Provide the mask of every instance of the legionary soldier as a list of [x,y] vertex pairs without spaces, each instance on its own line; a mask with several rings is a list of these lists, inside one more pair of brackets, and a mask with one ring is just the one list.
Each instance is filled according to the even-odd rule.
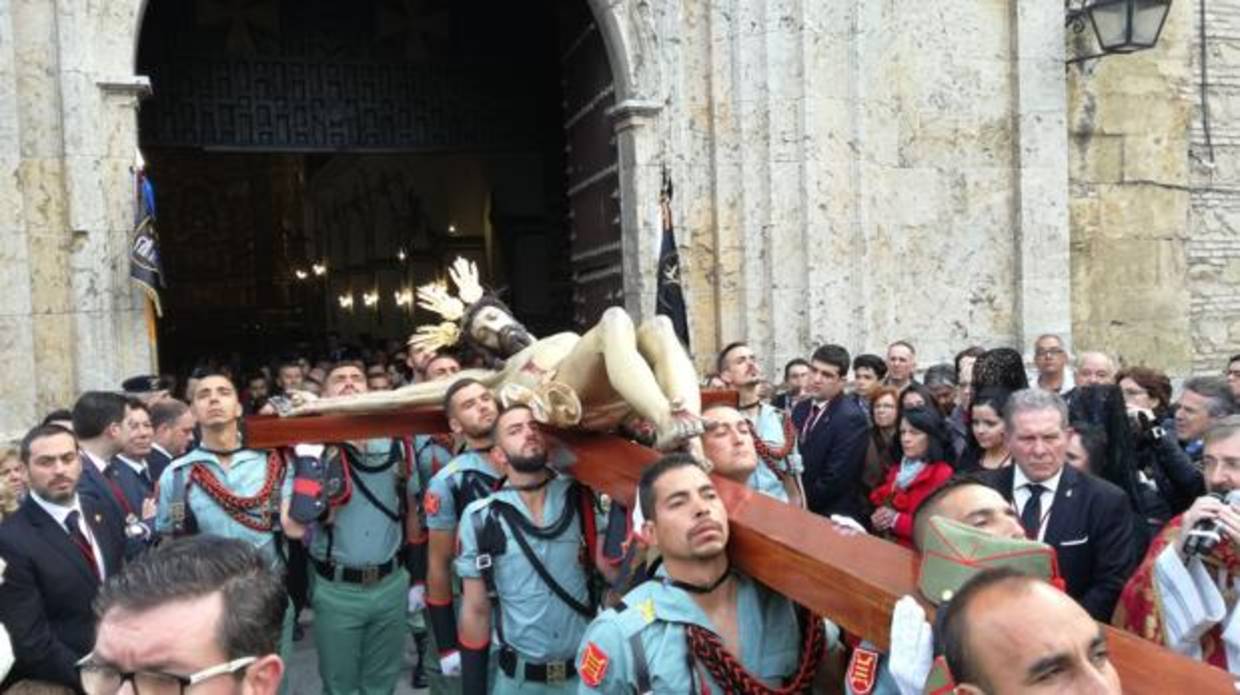
[[[455,568],[463,583],[459,641],[462,655],[462,682],[465,693],[514,693],[518,692],[575,693],[578,689],[573,660],[598,603],[595,568],[607,565],[597,560],[599,522],[593,492],[569,478],[557,475],[548,465],[548,448],[530,409],[523,405],[512,405],[496,418],[490,457],[508,472],[504,485],[489,497],[473,502],[465,509],[459,531],[460,549]],[[488,655],[493,637],[498,666],[495,684],[488,690]]]
[[[416,434],[413,439],[415,454],[416,472],[419,488],[416,501],[420,527],[426,529],[423,492],[429,488],[430,480],[456,456],[458,448],[452,433]],[[416,689],[426,688],[428,684],[426,674],[426,658],[428,644],[426,624],[425,595],[420,603],[412,598],[409,607],[409,624],[414,637],[417,656],[411,675],[411,685]],[[449,379],[461,370],[460,363],[452,353],[440,351],[426,362],[424,375],[426,380]],[[411,551],[421,545],[420,551],[424,556],[426,541],[410,536]]]
[[773,471],[761,461],[756,451],[752,423],[734,408],[724,405],[712,405],[703,410],[703,418],[707,422],[706,431],[701,437],[705,459],[711,466],[711,472],[739,483],[785,503],[789,502],[787,490]]
[[787,692],[807,692],[828,647],[822,621],[809,615],[799,621],[793,603],[731,568],[725,551],[729,535],[727,512],[710,478],[690,455],[670,454],[653,464],[640,478],[638,493],[644,533],[662,553],[663,564],[654,577],[627,594],[621,605],[602,613],[589,627],[578,654],[577,667],[582,693],[731,693],[760,692],[767,688],[781,688]]
[[464,440],[465,449],[432,478],[423,500],[429,539],[426,604],[431,624],[432,653],[438,654],[439,660],[429,659],[431,692],[436,693],[460,692],[461,655],[458,650],[453,574],[453,563],[456,553],[457,528],[463,511],[473,501],[487,497],[495,490],[503,474],[488,454],[492,444],[491,435],[498,410],[496,400],[488,388],[474,379],[462,378],[453,383],[445,393],[443,410],[453,434]]
[[[202,430],[201,444],[175,461],[164,470],[158,485],[156,531],[165,536],[178,536],[202,533],[242,540],[249,543],[265,555],[275,568],[282,570],[285,564],[282,533],[297,538],[303,529],[287,515],[292,491],[292,476],[286,476],[284,459],[277,454],[246,449],[241,440],[239,425],[242,409],[236,388],[228,377],[219,373],[208,373],[198,379],[194,388],[191,409]],[[285,660],[292,654],[293,612],[290,605],[285,615],[280,652]],[[287,690],[288,681],[286,677],[282,689]]]
[[[328,504],[317,507],[323,510],[307,535],[310,560],[315,575],[311,599],[314,615],[313,629],[324,692],[330,695],[386,695],[394,691],[403,660],[407,595],[409,604],[422,602],[425,573],[425,542],[404,555],[407,568],[401,568],[403,539],[417,540],[423,537],[416,513],[410,513],[408,499],[416,500],[419,485],[413,471],[413,438],[365,440],[327,447],[322,460]],[[368,380],[359,362],[340,362],[333,366],[326,376],[325,393],[333,397],[366,392]],[[295,506],[294,517],[302,517]]]
[[775,474],[786,493],[787,500],[795,506],[805,508],[805,499],[801,481],[802,463],[796,444],[795,428],[788,413],[761,400],[758,393],[762,378],[761,368],[753,351],[745,343],[736,342],[727,346],[720,352],[717,362],[718,373],[724,382],[739,393],[739,412],[750,421],[754,443],[762,465]]

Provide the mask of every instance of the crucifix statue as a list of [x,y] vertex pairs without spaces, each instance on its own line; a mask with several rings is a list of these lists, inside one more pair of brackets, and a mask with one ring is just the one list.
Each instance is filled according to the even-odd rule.
[[636,417],[649,422],[655,428],[657,448],[672,449],[703,433],[697,372],[666,317],[658,316],[636,328],[625,310],[614,306],[605,311],[597,324],[582,336],[568,331],[536,340],[500,300],[483,292],[475,263],[458,257],[448,272],[457,292],[454,296],[446,282],[435,282],[418,288],[419,305],[443,317],[441,323],[421,326],[409,342],[412,347],[432,351],[464,344],[482,355],[492,368],[464,370],[450,379],[416,383],[390,391],[314,400],[300,399],[290,414],[360,413],[439,403],[455,378],[471,377],[492,388],[503,401],[528,404],[540,422],[560,427],[577,427],[591,431],[609,431]]

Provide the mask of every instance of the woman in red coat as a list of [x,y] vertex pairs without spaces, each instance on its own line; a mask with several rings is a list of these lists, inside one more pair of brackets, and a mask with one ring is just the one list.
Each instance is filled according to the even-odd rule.
[[940,415],[929,407],[915,407],[902,411],[897,424],[898,434],[894,454],[900,465],[892,466],[883,483],[870,492],[870,500],[876,509],[870,518],[874,529],[908,547],[913,547],[912,539],[914,514],[921,502],[953,475],[952,456],[953,451],[946,428]]

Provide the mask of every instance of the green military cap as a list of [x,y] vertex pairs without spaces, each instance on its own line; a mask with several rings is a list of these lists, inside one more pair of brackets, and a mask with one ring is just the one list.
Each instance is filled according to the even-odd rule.
[[1043,579],[1062,588],[1063,583],[1059,576],[1055,550],[1050,546],[1033,540],[994,536],[970,526],[939,516],[930,519],[924,538],[918,582],[919,589],[925,598],[936,605],[946,602],[973,576],[985,570],[998,567],[1009,567],[1031,576]]

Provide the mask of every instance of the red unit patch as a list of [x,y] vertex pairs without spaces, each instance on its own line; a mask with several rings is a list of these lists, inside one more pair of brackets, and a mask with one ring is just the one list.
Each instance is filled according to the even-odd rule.
[[589,642],[582,656],[577,670],[583,682],[593,688],[597,688],[601,683],[605,675],[609,662],[609,656],[593,642]]
[[854,651],[847,671],[846,682],[855,695],[869,695],[873,690],[876,683],[880,656],[879,652],[859,646]]

